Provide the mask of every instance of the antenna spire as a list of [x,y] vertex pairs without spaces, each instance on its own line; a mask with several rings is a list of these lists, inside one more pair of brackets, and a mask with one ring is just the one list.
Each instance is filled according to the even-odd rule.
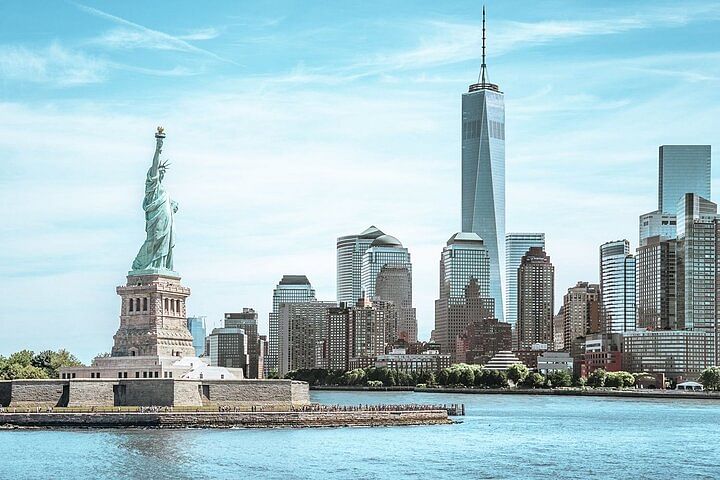
[[486,29],[485,24],[486,20],[485,5],[483,5],[482,12],[482,61],[480,75],[478,81],[479,83],[484,84],[486,83],[486,64],[485,60],[486,56]]

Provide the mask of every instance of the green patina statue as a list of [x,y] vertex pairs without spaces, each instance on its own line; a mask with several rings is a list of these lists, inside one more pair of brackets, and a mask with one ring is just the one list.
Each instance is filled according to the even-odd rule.
[[173,270],[173,249],[175,244],[174,215],[178,209],[178,205],[175,201],[171,200],[162,183],[169,163],[159,161],[165,135],[163,128],[159,126],[156,133],[156,147],[152,164],[147,174],[145,185],[145,195],[143,203],[146,223],[146,239],[133,262],[131,275],[155,274],[161,274],[178,275]]

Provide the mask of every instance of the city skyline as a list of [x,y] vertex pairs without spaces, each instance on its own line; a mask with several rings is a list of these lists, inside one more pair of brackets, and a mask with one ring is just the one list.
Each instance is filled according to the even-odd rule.
[[[175,267],[193,289],[187,314],[207,316],[209,327],[222,321],[222,313],[250,305],[258,311],[264,334],[274,285],[284,274],[307,274],[321,299],[335,298],[335,238],[374,224],[400,238],[413,254],[413,292],[421,340],[430,336],[437,285],[437,253],[449,235],[458,230],[460,125],[456,117],[461,95],[476,77],[480,62],[479,7],[471,3],[439,7],[430,14],[394,6],[387,18],[408,17],[398,30],[373,22],[372,4],[350,12],[311,9],[308,23],[298,22],[293,9],[260,15],[237,6],[237,20],[204,12],[181,21],[165,20],[159,7],[60,3],[47,6],[52,15],[32,20],[43,36],[24,33],[32,6],[16,8],[0,41],[0,90],[1,132],[3,225],[0,234],[0,289],[4,306],[0,327],[13,333],[0,339],[0,354],[8,354],[19,345],[38,350],[66,346],[86,360],[110,347],[108,340],[117,327],[118,301],[114,294],[141,240],[138,167],[148,162],[146,133],[160,123],[168,128],[172,191],[182,202]],[[556,299],[578,281],[597,282],[597,246],[612,238],[629,238],[635,251],[638,215],[656,208],[657,147],[664,144],[717,144],[718,63],[698,61],[720,58],[708,45],[720,17],[720,8],[696,3],[676,7],[670,2],[652,6],[634,3],[595,8],[572,6],[559,17],[555,11],[488,3],[488,38],[492,78],[507,94],[507,231],[543,231],[556,269]],[[327,42],[343,35],[363,51],[321,48],[311,33]],[[377,169],[359,198],[344,198],[352,180]],[[372,42],[347,25],[368,27],[384,41]],[[328,14],[340,17],[343,29],[324,24]],[[67,27],[50,26],[50,18],[68,20]],[[346,215],[356,205],[362,205],[363,215]],[[247,34],[235,24],[242,21],[252,26]],[[343,102],[343,113],[327,107]],[[294,42],[305,47],[279,51]],[[284,86],[295,90],[289,103]],[[676,118],[693,118],[692,126]],[[270,52],[263,61],[257,50]]]

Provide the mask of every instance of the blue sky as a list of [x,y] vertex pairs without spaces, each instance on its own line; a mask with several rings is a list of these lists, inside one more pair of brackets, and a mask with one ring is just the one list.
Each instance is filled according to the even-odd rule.
[[[398,238],[411,250],[420,338],[429,337],[437,292],[439,254],[446,240],[460,228],[460,98],[479,73],[480,2],[214,2],[202,10],[196,2],[24,2],[0,3],[0,333],[0,355],[20,349],[69,348],[84,360],[109,349],[118,324],[119,298],[115,293],[145,236],[141,206],[144,175],[152,156],[155,126],[166,126],[165,154],[173,162],[165,184],[178,203],[176,265],[192,292],[188,309],[218,325],[223,312],[256,307],[265,330],[273,287],[283,274],[307,274],[322,300],[335,297],[335,237],[361,231],[372,223]],[[488,1],[489,76],[506,94],[507,231],[544,231],[556,272],[556,308],[565,289],[579,280],[598,281],[597,249],[605,241],[627,237],[637,247],[637,215],[656,208],[657,148],[660,144],[699,143],[720,146],[720,4],[713,2],[504,2]]]

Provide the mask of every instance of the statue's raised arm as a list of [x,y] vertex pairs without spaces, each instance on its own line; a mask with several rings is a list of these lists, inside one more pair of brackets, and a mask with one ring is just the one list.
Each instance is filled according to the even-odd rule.
[[135,274],[142,272],[174,274],[173,269],[174,227],[174,214],[177,210],[177,204],[171,200],[163,185],[164,176],[170,163],[159,160],[165,135],[163,127],[158,127],[156,134],[156,148],[152,163],[147,175],[143,205],[146,222],[146,239],[136,257],[132,267]]

